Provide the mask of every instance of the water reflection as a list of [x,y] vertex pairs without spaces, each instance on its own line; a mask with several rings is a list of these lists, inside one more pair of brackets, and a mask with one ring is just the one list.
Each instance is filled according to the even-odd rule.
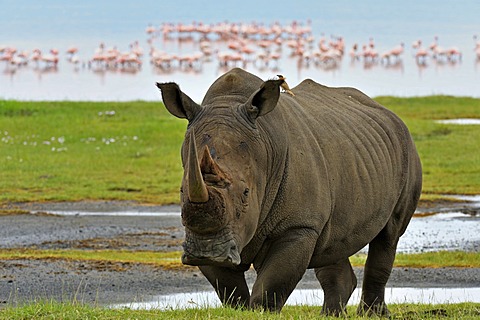
[[[480,288],[387,288],[385,292],[385,300],[387,304],[398,303],[441,304],[448,303],[474,302],[480,302]],[[148,309],[157,309],[161,310],[176,309],[196,308],[217,307],[221,306],[220,302],[215,293],[213,292],[201,292],[166,295],[155,297],[151,301],[119,304],[111,306],[115,308]],[[294,290],[285,305],[304,305],[321,306],[323,303],[323,291],[319,289],[303,289],[299,290]],[[356,289],[349,301],[348,305],[357,305],[360,301],[361,293],[361,289]]]

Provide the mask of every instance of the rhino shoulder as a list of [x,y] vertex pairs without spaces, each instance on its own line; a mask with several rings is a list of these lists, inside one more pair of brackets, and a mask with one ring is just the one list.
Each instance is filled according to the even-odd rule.
[[323,85],[314,81],[315,80],[309,79],[305,79],[299,84],[294,88],[297,90],[312,92],[312,90],[316,90],[314,91],[321,90],[327,90],[329,87]]

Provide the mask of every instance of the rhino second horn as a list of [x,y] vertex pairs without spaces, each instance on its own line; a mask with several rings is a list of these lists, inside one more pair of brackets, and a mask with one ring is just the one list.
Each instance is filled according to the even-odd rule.
[[210,178],[206,181],[217,183],[217,186],[224,185],[228,185],[231,183],[229,178],[227,174],[223,171],[213,159],[210,152],[209,147],[206,145],[204,148],[204,150],[200,165],[201,171],[203,175],[207,174]]
[[195,140],[195,136],[192,128],[190,135],[190,140],[188,160],[188,173],[187,171],[188,179],[188,197],[191,202],[200,203],[204,203],[209,200],[208,191],[205,183],[203,179],[199,163],[197,156],[197,150]]

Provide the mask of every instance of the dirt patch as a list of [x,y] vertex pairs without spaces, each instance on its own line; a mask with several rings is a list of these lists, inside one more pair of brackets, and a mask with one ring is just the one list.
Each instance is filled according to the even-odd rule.
[[148,232],[124,234],[109,238],[101,237],[77,240],[66,240],[44,241],[39,246],[35,245],[36,248],[51,249],[82,249],[99,250],[103,249],[118,250],[148,250],[145,248],[153,248],[157,251],[179,251],[182,245],[183,238],[179,238],[176,234],[182,232],[175,227],[175,234],[164,232]]

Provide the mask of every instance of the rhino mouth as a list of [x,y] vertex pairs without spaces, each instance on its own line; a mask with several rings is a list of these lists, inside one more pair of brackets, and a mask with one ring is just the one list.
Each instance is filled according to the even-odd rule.
[[241,263],[240,252],[231,232],[225,231],[208,235],[202,235],[196,234],[186,228],[186,238],[183,244],[184,252],[182,256],[182,264],[197,266],[204,265],[210,265],[228,267],[238,266]]

